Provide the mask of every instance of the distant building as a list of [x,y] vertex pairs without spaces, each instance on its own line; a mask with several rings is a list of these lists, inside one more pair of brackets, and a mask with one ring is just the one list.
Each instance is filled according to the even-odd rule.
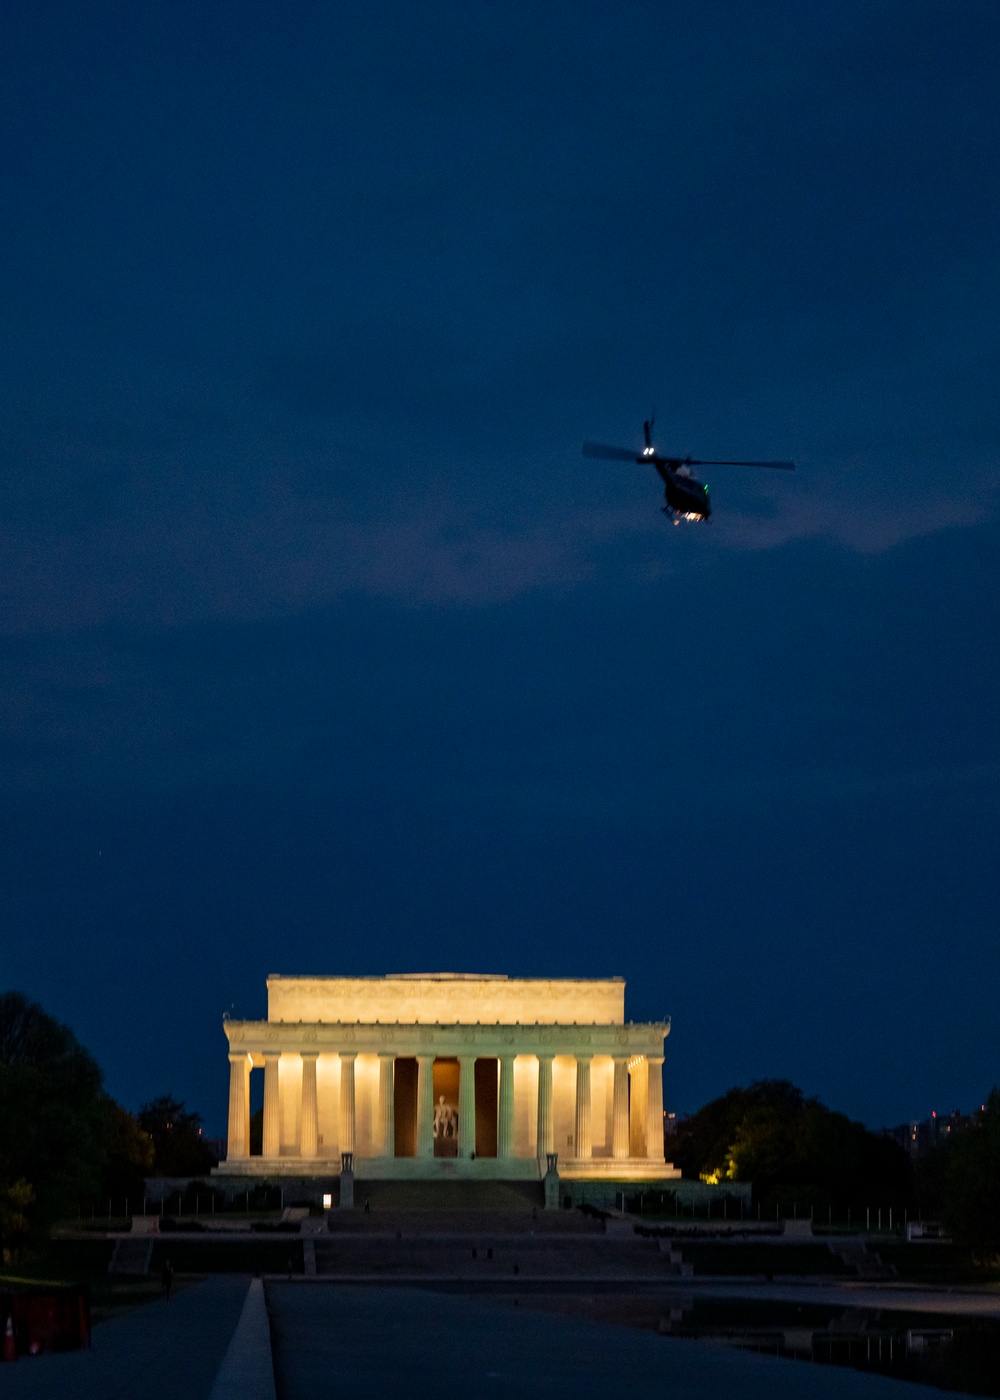
[[912,1160],[918,1160],[948,1138],[969,1128],[975,1121],[978,1114],[966,1115],[956,1108],[947,1114],[938,1114],[935,1110],[928,1119],[911,1121],[885,1131],[885,1135],[890,1137],[904,1148]]

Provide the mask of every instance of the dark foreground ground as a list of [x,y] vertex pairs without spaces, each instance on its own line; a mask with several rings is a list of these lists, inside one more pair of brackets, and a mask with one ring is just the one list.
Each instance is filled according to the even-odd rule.
[[629,1394],[687,1400],[774,1400],[778,1396],[797,1400],[924,1400],[943,1392],[846,1369],[824,1368],[632,1330],[600,1321],[549,1315],[498,1301],[407,1289],[271,1281],[266,1283],[278,1400],[382,1400],[391,1394],[418,1400],[452,1394],[465,1400],[490,1400],[500,1396],[543,1397],[547,1400],[601,1400]]
[[242,1312],[250,1279],[231,1275],[199,1281],[177,1293],[169,1303],[154,1300],[95,1325],[92,1349],[25,1358],[0,1366],[0,1397],[4,1400],[109,1400],[209,1400]]
[[[421,1289],[408,1286],[340,1284],[323,1280],[218,1276],[189,1283],[170,1303],[150,1302],[97,1325],[92,1351],[27,1358],[0,1367],[0,1396],[50,1400],[276,1400],[296,1400],[356,1400],[396,1393],[413,1400],[453,1390],[465,1400],[504,1395],[580,1400],[634,1393],[684,1399],[724,1396],[726,1400],[773,1400],[773,1396],[902,1400],[954,1390],[998,1396],[996,1335],[1000,1302],[998,1295],[837,1284],[709,1284],[568,1286],[522,1281],[517,1290],[468,1297],[467,1286],[455,1281]],[[913,1372],[941,1388],[937,1392],[883,1375],[783,1358],[812,1353],[814,1360],[830,1363],[829,1346],[855,1348],[854,1364],[892,1365],[891,1346],[910,1360],[912,1341],[954,1328],[988,1344],[968,1356],[975,1366]],[[717,1344],[723,1340],[783,1353],[763,1356]],[[928,1363],[955,1350],[951,1344],[926,1356]],[[714,1345],[688,1339],[707,1336]]]

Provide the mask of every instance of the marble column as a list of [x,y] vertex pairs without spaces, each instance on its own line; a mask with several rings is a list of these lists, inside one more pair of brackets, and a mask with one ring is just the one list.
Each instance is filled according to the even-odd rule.
[[433,1056],[422,1055],[417,1057],[418,1071],[417,1100],[417,1150],[416,1154],[418,1158],[432,1158],[434,1154],[433,1123],[434,1106],[433,1083]]
[[474,1056],[459,1056],[460,1079],[459,1084],[458,1157],[468,1159],[474,1155],[476,1144],[475,1102],[475,1065],[476,1061]]
[[356,1053],[352,1052],[346,1053],[340,1052],[340,1106],[339,1147],[341,1154],[355,1151],[355,1071]]
[[630,1067],[630,1094],[629,1098],[630,1138],[630,1156],[637,1158],[646,1158],[646,1122],[648,1071],[646,1059],[642,1057]]
[[647,1057],[648,1065],[646,1150],[647,1158],[660,1162],[664,1161],[664,1133],[662,1075],[663,1057]]
[[514,1087],[513,1082],[514,1056],[502,1056],[499,1060],[499,1091],[497,1141],[497,1157],[501,1159],[510,1159],[514,1157]]
[[262,1151],[265,1158],[277,1158],[280,1153],[279,1083],[278,1076],[280,1055],[276,1053],[264,1053],[264,1060],[263,1147]]
[[626,1058],[615,1056],[614,1061],[613,1102],[613,1128],[612,1155],[614,1159],[623,1159],[629,1156],[628,1062]]
[[552,1088],[552,1072],[553,1056],[541,1053],[538,1057],[538,1086],[536,1152],[538,1158],[543,1160],[547,1154],[554,1151],[554,1138]]
[[304,1158],[315,1158],[318,1153],[317,1063],[318,1059],[318,1052],[302,1052],[302,1070],[300,1132],[300,1155]]
[[377,1154],[390,1159],[395,1156],[394,1141],[394,1055],[379,1053],[378,1123]]
[[577,1057],[576,1102],[574,1152],[575,1158],[588,1159],[592,1156],[591,1099],[591,1057]]
[[227,1160],[246,1158],[249,1154],[249,1081],[250,1063],[246,1052],[229,1053],[230,1074]]

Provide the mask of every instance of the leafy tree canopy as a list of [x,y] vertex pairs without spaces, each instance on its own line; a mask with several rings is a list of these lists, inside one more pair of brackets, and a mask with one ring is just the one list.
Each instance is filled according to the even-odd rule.
[[139,1125],[150,1136],[153,1146],[153,1169],[157,1174],[167,1176],[195,1176],[205,1174],[215,1165],[215,1156],[202,1137],[202,1121],[200,1115],[186,1109],[184,1103],[169,1096],[162,1096],[143,1105],[138,1116]]
[[139,1122],[103,1091],[101,1071],[88,1051],[78,1043],[72,1032],[19,992],[0,993],[0,1244],[7,1251],[33,1230],[41,1230],[59,1216],[72,1214],[98,1200],[138,1201],[143,1189],[143,1177],[154,1170],[171,1175],[201,1175],[214,1164],[213,1155],[201,1138],[201,1118],[168,1096],[145,1105]]
[[9,1199],[18,1182],[30,1188],[30,1199],[22,1189],[14,1193],[21,1202],[16,1211],[23,1214],[33,1202],[36,1223],[43,1223],[63,1211],[72,1211],[99,1191],[104,1157],[105,1100],[98,1066],[69,1030],[19,992],[0,993],[0,1181]]
[[773,1110],[784,1116],[793,1115],[800,1110],[804,1100],[802,1092],[789,1082],[782,1080],[755,1081],[749,1088],[734,1087],[725,1094],[702,1107],[699,1111],[678,1124],[672,1141],[670,1155],[687,1177],[722,1177],[728,1173],[730,1150],[750,1109]]
[[34,1191],[24,1178],[14,1181],[0,1180],[0,1250],[5,1263],[11,1254],[28,1236],[31,1224],[30,1209],[34,1202]]
[[136,1202],[143,1189],[143,1178],[152,1171],[154,1163],[154,1147],[152,1139],[134,1116],[109,1097],[105,1095],[103,1136],[104,1154],[102,1194],[115,1199],[122,1198]]
[[785,1080],[764,1080],[750,1085],[748,1089],[734,1088],[678,1126],[672,1154],[685,1173],[720,1183],[727,1180],[753,1182],[755,1198],[761,1202],[799,1200],[809,1204],[902,1203],[909,1198],[909,1159],[896,1143],[829,1109]]
[[957,1241],[970,1247],[980,1260],[990,1260],[1000,1254],[1000,1089],[994,1088],[990,1093],[982,1113],[976,1115],[974,1122],[947,1144],[942,1155],[944,1169],[943,1220]]

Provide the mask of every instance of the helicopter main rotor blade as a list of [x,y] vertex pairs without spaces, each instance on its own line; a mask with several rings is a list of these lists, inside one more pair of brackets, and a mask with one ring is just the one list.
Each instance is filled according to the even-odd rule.
[[795,470],[795,463],[788,461],[737,461],[727,460],[719,461],[711,460],[683,459],[681,464],[690,466],[721,465],[734,465],[787,470]]
[[643,458],[641,453],[636,451],[593,442],[586,442],[583,446],[583,457],[633,462],[641,462]]

